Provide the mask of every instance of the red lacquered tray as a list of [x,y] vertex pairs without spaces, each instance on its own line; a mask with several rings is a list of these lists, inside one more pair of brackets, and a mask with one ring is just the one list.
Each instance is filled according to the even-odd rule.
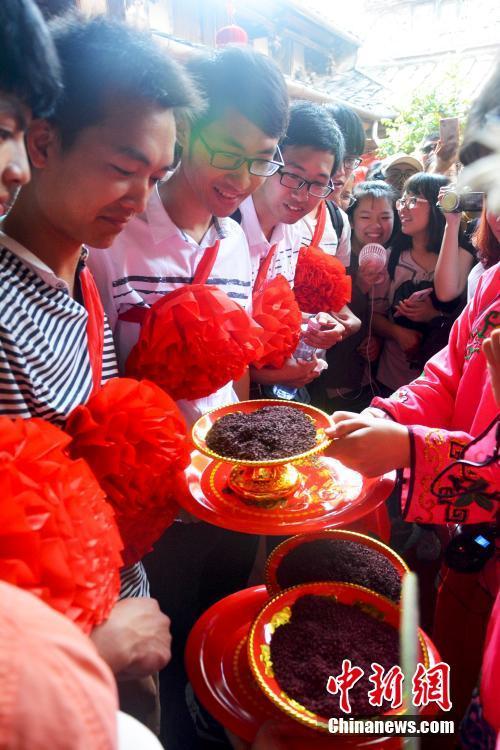
[[252,742],[261,724],[272,718],[281,719],[282,713],[272,705],[262,693],[253,678],[248,664],[246,642],[250,624],[269,598],[265,586],[257,586],[235,593],[219,601],[205,612],[192,629],[187,642],[185,654],[186,669],[195,694],[207,710],[226,728],[243,739]]
[[[218,602],[205,612],[192,629],[187,642],[185,654],[186,669],[196,696],[207,710],[227,729],[248,742],[252,742],[261,725],[271,719],[279,720],[280,724],[287,725],[287,718],[263,694],[255,682],[247,660],[247,636],[253,621],[269,599],[265,586],[256,586],[236,593]],[[386,750],[396,750],[402,747],[402,738],[357,738],[336,736],[331,738],[334,748],[382,748]],[[318,737],[318,733],[289,720],[291,735],[289,750],[309,750],[308,737]],[[428,650],[431,665],[439,661],[440,657],[431,641],[423,634]]]
[[335,459],[318,456],[293,464],[302,477],[296,492],[270,509],[248,504],[227,487],[227,479],[232,467],[229,463],[213,460],[194,450],[191,463],[186,472],[190,491],[178,500],[186,510],[202,520],[227,529],[248,533],[276,535],[302,533],[352,523],[374,510],[387,499],[394,485],[396,474],[391,472],[379,477],[366,478],[344,466]]

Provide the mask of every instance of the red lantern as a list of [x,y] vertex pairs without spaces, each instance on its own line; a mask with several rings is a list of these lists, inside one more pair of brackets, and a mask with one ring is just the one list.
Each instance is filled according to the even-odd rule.
[[233,44],[248,44],[248,34],[242,27],[232,24],[218,30],[216,34],[216,46],[221,47]]

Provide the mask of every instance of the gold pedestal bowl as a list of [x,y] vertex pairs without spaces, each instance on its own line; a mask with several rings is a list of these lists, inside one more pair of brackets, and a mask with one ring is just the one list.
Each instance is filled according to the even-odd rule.
[[[294,465],[324,451],[332,441],[325,435],[325,429],[332,425],[329,416],[317,408],[304,404],[268,399],[260,399],[235,403],[214,409],[198,419],[192,429],[192,439],[197,449],[206,456],[222,462],[233,464],[228,481],[229,488],[247,503],[268,507],[272,507],[285,498],[293,494],[300,482],[300,475]],[[234,412],[250,413],[267,406],[285,406],[295,408],[306,414],[316,426],[316,445],[306,452],[266,461],[257,461],[238,459],[218,454],[211,450],[206,443],[206,435],[214,423],[221,417]]]

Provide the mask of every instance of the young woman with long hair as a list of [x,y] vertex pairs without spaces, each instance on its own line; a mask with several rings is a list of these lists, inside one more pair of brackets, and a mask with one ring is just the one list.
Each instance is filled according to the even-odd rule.
[[462,214],[458,213],[446,213],[444,217],[446,223],[442,245],[435,271],[434,282],[436,295],[440,301],[447,302],[462,293],[467,285],[467,294],[468,300],[472,297],[480,277],[485,270],[491,267],[500,260],[500,217],[488,209],[487,201],[485,200],[479,221],[473,234],[471,240],[476,252],[475,256],[468,249],[461,246],[460,233]]
[[433,283],[445,226],[445,219],[437,204],[440,189],[448,184],[448,179],[442,175],[419,173],[410,178],[405,184],[402,197],[396,202],[401,228],[393,240],[388,264],[389,278],[382,292],[375,300],[374,331],[385,340],[378,371],[378,381],[391,392],[416,377],[427,359],[446,344],[451,323],[461,309],[460,299],[455,299],[444,304],[436,296]]

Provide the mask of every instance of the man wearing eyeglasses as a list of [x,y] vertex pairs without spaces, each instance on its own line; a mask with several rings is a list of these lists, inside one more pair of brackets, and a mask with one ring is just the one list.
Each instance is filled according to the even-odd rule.
[[[177,138],[182,151],[179,165],[170,177],[154,189],[144,214],[130,223],[107,254],[93,250],[90,261],[113,328],[121,368],[139,335],[139,324],[121,319],[130,308],[152,304],[180,286],[192,283],[198,266],[206,250],[220,241],[215,261],[206,283],[216,285],[245,308],[250,301],[252,288],[250,260],[247,241],[241,228],[229,217],[247,197],[283,164],[277,144],[286,126],[288,115],[288,98],[283,77],[272,61],[248,48],[228,47],[212,54],[191,59],[187,66],[206,101],[206,108],[192,122],[178,122]],[[205,410],[236,400],[231,382],[204,400],[179,403],[188,422],[194,422]]]
[[423,171],[421,163],[416,158],[406,154],[400,153],[389,157],[382,162],[381,166],[381,170],[384,176],[385,181],[391,185],[398,195],[402,194],[404,184],[411,176],[419,172]]
[[[341,134],[332,119],[323,107],[309,102],[298,102],[291,107],[289,124],[286,135],[280,143],[284,164],[275,175],[269,177],[255,193],[240,205],[241,224],[249,243],[252,266],[252,275],[254,283],[260,266],[270,254],[272,247],[276,246],[267,274],[267,280],[281,274],[293,285],[297,260],[302,242],[301,219],[333,192],[331,177],[343,154],[343,142]],[[265,387],[280,383],[293,388],[301,388],[319,375],[322,364],[315,358],[307,362],[290,358],[280,370],[266,368],[252,372],[252,379]],[[318,348],[325,349],[336,343],[345,333],[345,327],[325,311],[322,315],[322,327],[315,339],[307,342]]]

